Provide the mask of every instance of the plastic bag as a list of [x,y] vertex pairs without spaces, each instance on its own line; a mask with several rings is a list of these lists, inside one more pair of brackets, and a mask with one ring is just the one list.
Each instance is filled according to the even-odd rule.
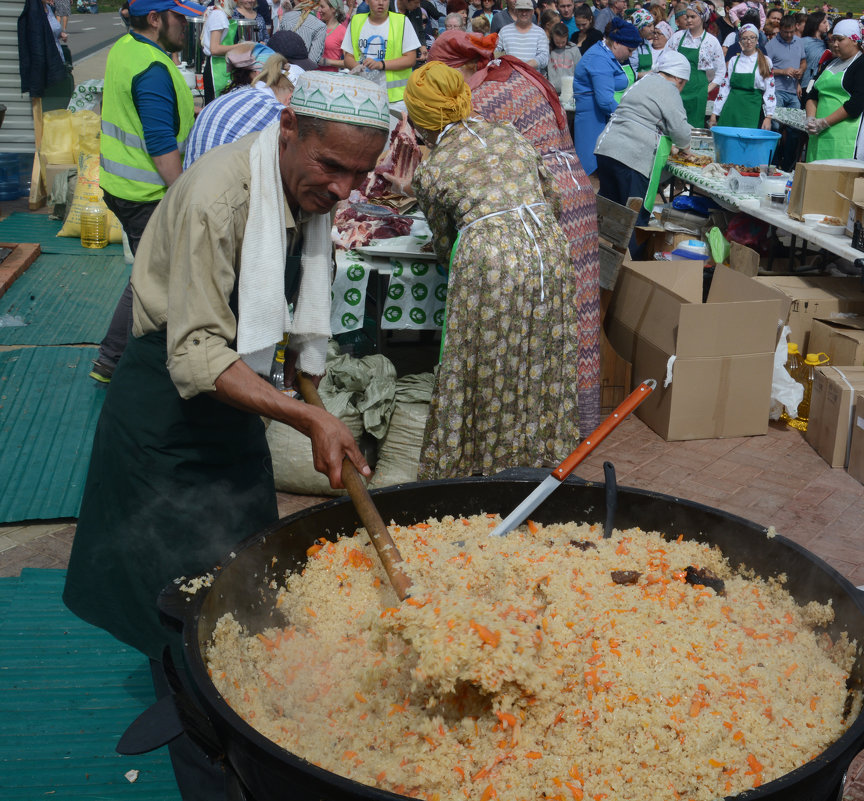
[[67,109],[51,111],[43,113],[43,128],[40,153],[48,164],[74,164],[76,159],[75,154],[77,144],[74,130],[71,123],[72,112]]
[[[91,196],[95,196],[102,202],[103,193],[99,185],[99,155],[81,153],[78,162],[78,176],[74,196],[68,207],[64,224],[57,235],[63,237],[80,237],[81,232],[80,219],[81,211]],[[120,243],[122,239],[122,228],[117,218],[111,211],[106,209],[108,216],[108,243]]]
[[673,209],[695,213],[707,217],[710,213],[711,206],[713,205],[708,199],[701,196],[679,195],[673,199],[672,205]]
[[396,402],[387,432],[379,446],[375,472],[368,484],[371,489],[416,481],[424,434],[434,383],[434,376],[431,372],[405,376],[396,383]]
[[711,228],[706,237],[710,248],[712,260],[717,264],[727,264],[730,256],[730,244],[723,235],[719,228],[715,226]]
[[789,326],[784,326],[774,355],[771,396],[771,404],[769,414],[771,420],[779,420],[784,407],[788,415],[793,419],[797,417],[798,407],[803,398],[804,388],[801,384],[793,379],[785,367],[788,356],[787,340],[791,330]]
[[81,153],[98,155],[100,151],[100,138],[101,119],[100,115],[90,110],[83,109],[72,114],[70,122],[76,135],[76,139],[74,155],[76,160]]
[[770,237],[770,225],[744,213],[738,213],[731,218],[726,232],[727,240],[747,246],[755,250],[762,256],[768,256]]

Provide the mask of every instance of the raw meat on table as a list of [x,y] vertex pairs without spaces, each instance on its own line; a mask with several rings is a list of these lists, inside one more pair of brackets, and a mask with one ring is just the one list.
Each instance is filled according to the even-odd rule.
[[346,205],[337,210],[331,235],[336,246],[349,250],[367,245],[374,239],[384,239],[408,235],[411,231],[412,219],[400,216],[382,217],[375,217],[358,212],[352,205]]

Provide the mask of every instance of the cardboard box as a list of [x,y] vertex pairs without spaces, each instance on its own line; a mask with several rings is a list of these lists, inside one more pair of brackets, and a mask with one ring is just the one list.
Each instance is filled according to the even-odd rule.
[[[657,389],[638,408],[636,414],[665,440],[682,440],[763,434],[767,431],[774,352],[778,335],[778,321],[786,317],[790,301],[780,292],[721,265],[716,267],[708,300],[702,304],[703,267],[699,262],[683,260],[624,263],[607,317],[606,334],[618,353],[633,365],[633,384],[652,377],[658,381]],[[663,386],[669,360],[675,356],[670,386]]]
[[730,242],[729,267],[734,270],[752,278],[758,275],[760,260],[760,256],[758,252],[746,246],[736,242]]
[[804,438],[831,467],[844,467],[848,462],[856,392],[864,392],[864,367],[817,367],[815,374],[808,425]]
[[837,313],[849,313],[864,314],[864,291],[858,278],[851,278],[811,276],[761,276],[752,280],[779,290],[790,298],[791,304],[788,321],[791,331],[790,341],[798,344],[801,353],[812,352],[809,342],[810,333],[814,319],[829,319]]
[[853,182],[852,195],[849,197],[850,205],[846,228],[847,235],[851,237],[854,231],[854,225],[856,221],[864,223],[864,178],[856,178]]
[[848,167],[829,166],[818,162],[811,163],[797,163],[787,209],[788,216],[803,222],[803,215],[809,213],[818,213],[846,220],[849,212],[849,199],[852,195],[855,178],[864,177],[864,168],[857,169]]
[[864,315],[853,315],[846,317],[838,317],[825,320],[814,320],[809,341],[809,352],[828,354],[831,365],[864,367]]
[[860,483],[864,484],[864,394],[856,392],[855,401],[855,409],[853,418],[850,451],[847,472]]
[[680,242],[695,238],[691,233],[667,230],[653,226],[636,226],[636,240],[638,244],[648,243],[644,250],[647,259],[652,259],[655,252],[671,252]]

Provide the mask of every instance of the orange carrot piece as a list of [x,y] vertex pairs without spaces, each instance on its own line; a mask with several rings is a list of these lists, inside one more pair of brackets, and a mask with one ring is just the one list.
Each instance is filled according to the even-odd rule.
[[494,648],[498,646],[501,636],[500,631],[492,632],[486,627],[472,620],[469,623],[470,627],[474,630],[483,641]]
[[536,534],[539,532],[539,528],[537,524],[533,521],[529,519],[526,522],[529,530],[532,534]]
[[489,784],[485,789],[481,797],[481,801],[489,801],[497,796],[497,794],[493,785]]

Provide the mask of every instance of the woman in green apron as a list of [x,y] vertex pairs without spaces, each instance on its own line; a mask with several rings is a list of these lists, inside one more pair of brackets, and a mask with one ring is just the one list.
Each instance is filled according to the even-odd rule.
[[864,153],[864,135],[862,131],[862,112],[864,108],[864,61],[861,57],[862,39],[861,25],[855,20],[844,19],[836,25],[830,37],[839,57],[830,62],[816,81],[806,104],[807,130],[810,135],[807,151],[806,161],[842,158],[847,159],[860,158]]
[[682,99],[690,126],[704,128],[707,109],[708,95],[725,78],[726,66],[721,45],[717,38],[704,30],[704,25],[710,15],[710,7],[701,0],[694,0],[688,7],[683,16],[678,19],[679,29],[673,36],[667,47],[676,50],[688,60],[691,68],[691,77],[682,94]]
[[629,64],[637,80],[645,76],[652,69],[654,57],[652,51],[652,46],[655,32],[654,17],[649,11],[640,9],[634,12],[630,18],[631,23],[637,28],[643,40],[630,57]]
[[237,20],[229,20],[227,15],[233,12],[233,2],[229,0],[216,0],[213,6],[206,12],[201,37],[201,43],[206,59],[203,71],[204,95],[205,105],[215,99],[230,82],[225,57],[228,53],[237,46]]
[[[775,92],[771,61],[757,48],[758,30],[753,24],[745,24],[739,32],[739,41],[742,52],[731,60],[726,77],[722,83],[709,122],[712,127],[717,124],[728,127],[771,129],[771,123],[776,106]],[[760,123],[760,118],[764,112],[764,120]]]
[[623,71],[627,79],[627,86],[615,92],[613,96],[616,103],[620,103],[621,100],[625,92],[634,84],[636,77],[634,71],[628,62],[621,65]]
[[[599,195],[622,205],[631,197],[645,198],[636,225],[645,224],[653,207],[660,175],[669,155],[672,144],[684,149],[690,145],[691,126],[687,121],[681,94],[691,74],[689,62],[683,55],[673,50],[667,50],[658,57],[657,69],[638,81],[622,100],[600,137],[595,152],[598,165]],[[631,240],[631,255],[637,256],[635,242]]]

